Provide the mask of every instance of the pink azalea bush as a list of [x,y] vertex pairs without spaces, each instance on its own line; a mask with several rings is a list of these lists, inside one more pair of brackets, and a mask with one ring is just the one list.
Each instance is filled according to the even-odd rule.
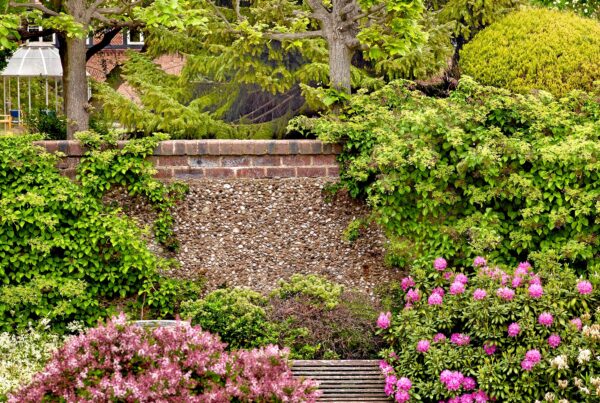
[[[600,296],[593,281],[579,278],[566,266],[537,271],[528,261],[511,268],[496,267],[483,257],[478,257],[469,268],[453,268],[438,259],[432,264],[411,269],[411,287],[406,287],[398,297],[405,302],[403,309],[392,314],[388,328],[379,331],[391,346],[383,352],[385,373],[388,380],[385,392],[392,398],[402,402],[407,396],[397,384],[398,379],[405,377],[411,381],[410,396],[418,396],[418,400],[442,402],[533,401],[545,401],[547,393],[554,393],[556,400],[587,401],[579,387],[561,387],[555,382],[559,377],[568,378],[573,359],[588,362],[598,361],[593,354],[584,351],[581,356],[573,353],[582,342],[582,329],[590,323],[591,314],[599,305]],[[552,360],[562,356],[572,357],[570,366],[552,366]],[[600,375],[593,375],[597,377],[600,392]]]
[[256,402],[279,401],[286,402],[315,402],[319,394],[314,381],[297,379],[293,377],[286,361],[286,352],[273,345],[254,350],[226,352],[225,345],[215,336],[183,322],[174,327],[158,328],[151,331],[126,323],[126,318],[122,315],[110,320],[105,324],[70,339],[54,356],[42,372],[38,373],[29,384],[9,397],[9,402],[69,401],[129,401],[134,402],[169,401],[210,402],[251,401]]

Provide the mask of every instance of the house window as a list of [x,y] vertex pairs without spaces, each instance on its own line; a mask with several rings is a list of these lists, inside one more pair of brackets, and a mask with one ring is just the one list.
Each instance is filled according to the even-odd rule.
[[133,45],[143,45],[144,43],[144,36],[142,31],[134,28],[135,29],[129,29],[127,35],[127,43]]
[[[56,40],[55,35],[56,34],[51,34],[49,35],[41,36],[36,38],[32,38],[28,40],[28,43],[49,43],[54,44]],[[39,26],[28,26],[28,28],[27,28],[29,32],[34,32],[43,31],[43,27]]]

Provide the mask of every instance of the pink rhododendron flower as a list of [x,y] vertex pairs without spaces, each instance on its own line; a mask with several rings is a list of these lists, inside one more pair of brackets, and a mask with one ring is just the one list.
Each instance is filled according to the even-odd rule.
[[503,287],[503,288],[498,289],[496,293],[498,297],[499,297],[505,300],[511,300],[513,299],[515,294],[514,290],[511,289],[507,287]]
[[455,282],[450,285],[450,289],[449,290],[450,294],[455,295],[462,294],[465,290],[465,286],[463,283],[457,282]]
[[446,340],[446,336],[442,333],[438,333],[433,337],[433,341],[436,342],[442,341]]
[[551,326],[553,322],[553,315],[547,312],[543,312],[545,313],[540,314],[538,318],[538,323],[544,326],[549,327]]
[[470,342],[470,336],[467,335],[462,333],[455,333],[451,335],[450,341],[454,344],[458,345],[459,346],[468,345]]
[[434,264],[434,268],[439,271],[442,271],[446,269],[447,267],[447,262],[444,258],[438,257],[440,258],[435,259]]
[[552,348],[556,348],[560,345],[561,341],[561,339],[559,335],[557,334],[552,334],[548,339],[548,343]]
[[432,290],[432,294],[438,294],[442,296],[442,298],[445,294],[445,292],[443,288],[441,287],[437,287]]
[[394,397],[396,402],[400,403],[407,402],[410,398],[410,396],[408,392],[404,390],[398,390],[395,395]]
[[448,390],[453,391],[460,389],[464,380],[464,376],[461,372],[457,371],[453,371],[443,370],[440,376],[440,381],[445,385]]
[[489,401],[489,398],[487,394],[482,390],[478,390],[477,392],[473,393],[472,394],[473,397],[475,402],[478,403],[485,403]]
[[453,376],[453,372],[449,370],[443,370],[440,375],[440,381],[444,384],[448,382],[452,377]]
[[378,317],[376,325],[381,329],[388,329],[391,323],[392,316],[391,312],[384,313],[382,312]]
[[535,365],[536,364],[526,359],[521,362],[521,366],[523,370],[528,371],[532,370]]
[[523,269],[528,270],[532,267],[530,263],[526,261],[527,262],[521,262],[518,266],[519,269]]
[[473,403],[474,401],[472,394],[468,393],[469,394],[464,394],[460,396],[459,395],[460,401],[460,403]]
[[477,385],[475,379],[471,377],[465,377],[463,380],[462,385],[465,390],[469,391],[475,389]]
[[477,289],[474,291],[473,298],[476,300],[482,300],[486,298],[487,296],[487,292],[483,289]]
[[428,299],[428,304],[431,305],[441,305],[443,302],[443,296],[437,293],[432,293]]
[[521,268],[517,268],[514,273],[516,276],[520,276],[522,277],[527,275],[528,273],[528,269]]
[[487,263],[486,259],[480,256],[478,256],[474,259],[473,264],[473,266],[476,267],[481,267],[486,265]]
[[420,340],[417,344],[417,351],[423,353],[427,352],[429,350],[430,346],[430,342],[427,340]]
[[483,348],[487,355],[493,355],[495,352],[497,348],[497,346],[493,344],[487,344],[487,343],[483,345]]
[[582,295],[584,295],[592,293],[593,289],[593,288],[592,284],[588,281],[579,281],[577,285],[578,292]]
[[379,364],[380,369],[385,376],[386,376],[393,373],[394,371],[393,367],[390,364],[383,360],[381,360]]
[[384,391],[386,395],[391,396],[394,392],[394,387],[395,387],[398,380],[396,376],[392,375],[385,377],[385,386]]
[[527,351],[525,355],[525,359],[534,363],[535,364],[537,364],[541,359],[541,354],[537,349],[534,349]]
[[412,382],[408,378],[404,377],[401,377],[397,382],[396,386],[397,386],[398,389],[408,391],[410,390],[412,386]]
[[580,318],[575,318],[570,321],[571,325],[572,324],[579,330],[577,331],[581,331],[582,327],[582,322]]
[[511,276],[503,272],[502,271],[501,278],[501,285],[504,286],[513,278]]
[[405,299],[406,297],[406,301],[410,303],[412,302],[416,302],[420,300],[420,296],[419,291],[414,289],[410,289],[407,293]]
[[534,275],[530,277],[529,284],[532,285],[536,284],[538,285],[542,285],[542,283],[540,277],[538,275]]
[[401,283],[401,287],[403,291],[405,291],[410,288],[414,286],[415,284],[414,280],[410,276],[402,279]]
[[508,327],[508,335],[511,337],[515,337],[520,333],[521,329],[519,324],[515,322],[513,323],[511,323]]
[[541,285],[537,284],[531,284],[528,289],[529,296],[536,299],[541,297],[543,294],[543,288]]
[[454,279],[454,282],[458,282],[466,285],[468,282],[468,278],[465,274],[461,273],[460,273],[456,275]]
[[518,288],[522,283],[523,279],[519,276],[514,276],[511,284],[513,288]]
[[454,275],[454,273],[452,272],[445,272],[443,275],[444,279],[446,280],[450,280]]

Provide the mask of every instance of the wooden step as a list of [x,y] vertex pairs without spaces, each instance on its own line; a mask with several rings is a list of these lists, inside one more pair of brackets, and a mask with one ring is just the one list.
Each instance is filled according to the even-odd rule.
[[319,390],[323,391],[319,402],[334,402],[338,403],[353,402],[389,402],[390,400],[384,393],[385,380],[380,370],[378,360],[295,360],[292,365],[292,371],[295,376],[311,378],[319,382]]

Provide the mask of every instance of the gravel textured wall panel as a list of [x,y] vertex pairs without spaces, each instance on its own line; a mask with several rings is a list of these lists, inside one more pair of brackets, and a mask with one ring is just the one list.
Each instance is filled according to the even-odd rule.
[[[336,177],[339,171],[336,158],[340,151],[339,146],[323,143],[317,140],[174,140],[162,142],[156,149],[152,158],[158,171],[157,177],[186,179],[207,178],[282,178],[305,177]],[[60,151],[66,155],[58,167],[68,176],[74,176],[76,166],[85,151],[78,141],[67,140],[63,141],[41,141],[37,143],[51,152]]]

